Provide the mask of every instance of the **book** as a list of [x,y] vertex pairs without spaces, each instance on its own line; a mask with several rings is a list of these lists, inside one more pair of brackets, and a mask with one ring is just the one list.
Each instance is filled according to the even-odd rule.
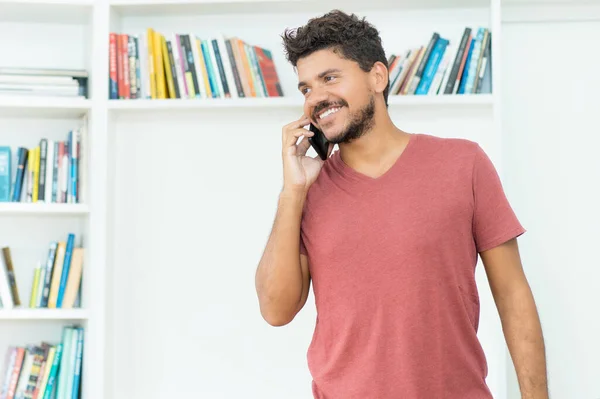
[[81,379],[84,341],[84,328],[79,325],[67,325],[63,327],[61,340],[57,342],[51,342],[43,341],[37,344],[19,345],[12,345],[7,348],[5,355],[3,374],[1,375],[0,398],[23,398],[50,399],[55,397],[76,399],[81,397]]
[[434,32],[427,43],[417,43],[413,46],[400,52],[392,52],[388,58],[389,82],[389,95],[455,95],[492,93],[491,80],[492,33],[488,28],[480,27],[475,30],[467,25],[458,37],[446,37],[440,33]]
[[0,148],[0,202],[55,203],[85,203],[85,198],[87,178],[87,162],[86,143],[88,138],[87,133],[87,119],[85,116],[75,128],[68,131],[63,140],[53,140],[45,137],[41,138],[36,146],[29,148],[19,146],[14,148],[4,146]]
[[10,147],[0,146],[0,202],[9,202],[10,200],[12,171],[11,166],[12,152]]
[[109,33],[109,99],[197,99],[220,98],[279,97],[284,95],[271,50],[255,44],[251,44],[235,36],[229,37],[220,32],[204,37],[200,37],[192,33],[181,32],[165,35],[149,27],[144,31],[134,35],[115,32]]

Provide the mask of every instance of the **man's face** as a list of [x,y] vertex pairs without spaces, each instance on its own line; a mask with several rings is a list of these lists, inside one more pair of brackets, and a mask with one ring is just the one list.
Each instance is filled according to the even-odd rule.
[[370,75],[362,70],[356,62],[342,58],[331,50],[327,49],[315,52],[310,55],[300,59],[297,64],[299,83],[298,88],[305,98],[304,112],[311,120],[313,124],[319,128],[330,142],[335,143],[349,142],[360,137],[372,127],[375,109],[374,93],[370,86]]

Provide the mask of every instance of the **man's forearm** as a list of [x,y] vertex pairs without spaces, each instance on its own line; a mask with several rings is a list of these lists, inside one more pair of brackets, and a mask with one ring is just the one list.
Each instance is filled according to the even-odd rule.
[[261,311],[266,319],[279,323],[280,318],[288,319],[294,313],[301,298],[303,285],[300,263],[299,240],[299,235],[302,212],[305,197],[305,193],[294,193],[282,192],[279,198],[277,212],[270,236],[256,273],[256,285]]
[[502,322],[505,337],[518,378],[522,399],[548,399],[547,375],[545,351],[545,346],[538,313],[529,285],[525,283],[512,292],[499,300],[497,305]]

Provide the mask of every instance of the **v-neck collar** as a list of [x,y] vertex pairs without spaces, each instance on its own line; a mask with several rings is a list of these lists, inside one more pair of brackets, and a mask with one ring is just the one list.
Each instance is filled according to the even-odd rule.
[[344,162],[341,157],[340,151],[336,151],[331,158],[333,169],[338,173],[346,180],[363,184],[380,184],[386,181],[400,168],[407,162],[411,156],[412,150],[419,137],[419,133],[409,133],[409,140],[405,148],[388,170],[378,177],[372,177],[357,171]]

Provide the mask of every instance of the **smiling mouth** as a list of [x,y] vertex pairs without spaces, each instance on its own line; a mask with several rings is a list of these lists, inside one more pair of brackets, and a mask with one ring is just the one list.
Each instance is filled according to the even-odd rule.
[[331,107],[318,114],[317,118],[319,119],[323,119],[337,112],[342,108],[340,107]]

